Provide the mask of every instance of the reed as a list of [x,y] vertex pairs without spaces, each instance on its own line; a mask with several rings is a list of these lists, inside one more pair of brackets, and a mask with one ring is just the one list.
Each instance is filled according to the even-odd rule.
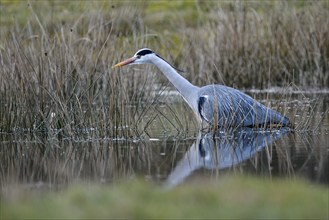
[[[145,47],[152,48],[179,68],[185,70],[182,74],[192,82],[200,86],[211,83],[221,83],[241,89],[279,86],[286,87],[293,84],[299,87],[327,87],[329,83],[329,30],[329,10],[327,3],[321,1],[302,5],[285,2],[267,3],[236,3],[196,2],[155,3],[107,2],[99,1],[94,5],[87,2],[78,2],[60,3],[56,1],[37,3],[32,1],[28,4],[6,2],[2,4],[8,11],[1,14],[2,25],[0,47],[1,64],[0,69],[0,130],[8,132],[21,130],[36,131],[54,131],[65,137],[87,130],[104,137],[127,137],[140,136],[157,117],[169,124],[177,129],[189,129],[191,120],[184,120],[173,111],[169,119],[156,107],[161,103],[157,102],[161,89],[155,89],[167,83],[153,67],[131,68],[113,70],[111,66],[123,58],[131,56],[137,49]],[[155,110],[157,115],[142,123],[141,119],[148,110]]]

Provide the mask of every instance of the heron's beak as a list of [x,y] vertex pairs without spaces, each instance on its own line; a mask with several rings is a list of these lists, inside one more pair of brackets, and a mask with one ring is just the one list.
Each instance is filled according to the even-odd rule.
[[112,67],[112,68],[119,67],[126,65],[127,65],[134,62],[136,59],[136,57],[132,57],[128,59],[118,63],[113,66]]

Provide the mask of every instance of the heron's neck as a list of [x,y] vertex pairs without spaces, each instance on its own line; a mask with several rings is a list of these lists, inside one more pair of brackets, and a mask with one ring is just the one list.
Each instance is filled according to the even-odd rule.
[[194,95],[199,89],[199,87],[195,86],[178,73],[176,71],[172,66],[165,61],[159,57],[158,57],[152,61],[154,65],[156,65],[160,70],[174,86],[188,103],[193,109],[194,105],[193,100]]

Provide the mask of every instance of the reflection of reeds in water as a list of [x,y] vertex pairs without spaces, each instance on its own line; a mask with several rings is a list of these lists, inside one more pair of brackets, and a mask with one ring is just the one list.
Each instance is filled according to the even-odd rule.
[[21,184],[33,187],[38,187],[38,184],[47,188],[60,188],[74,182],[111,182],[135,176],[137,172],[146,171],[150,166],[150,162],[148,149],[141,144],[137,147],[132,143],[123,142],[119,143],[103,140],[102,141],[81,139],[81,141],[75,141],[69,140],[52,142],[44,139],[40,139],[35,139],[30,142],[26,139],[24,142],[18,141],[15,143],[10,142],[4,145],[4,147],[1,151],[1,159],[2,163],[1,174],[1,183],[3,187],[13,184]]
[[[125,140],[99,139],[95,137],[83,136],[73,139],[54,140],[44,136],[28,135],[20,135],[10,136],[1,135],[2,147],[0,153],[1,166],[0,171],[0,182],[3,189],[16,184],[22,184],[28,187],[43,187],[53,189],[62,188],[72,183],[79,182],[98,182],[106,184],[137,177],[141,177],[153,182],[162,183],[177,166],[184,157],[189,154],[194,145],[198,146],[199,140],[194,138],[183,140],[144,140]],[[233,160],[231,164],[226,164],[219,160],[212,160],[215,166],[211,169],[200,169],[194,171],[195,177],[220,178],[223,173],[251,174],[260,175],[264,178],[280,177],[289,178],[303,177],[321,183],[327,183],[328,160],[325,139],[314,135],[289,133],[287,136],[272,143],[271,139],[264,142],[264,146],[257,150],[257,146],[251,147],[246,145],[251,139],[245,139],[238,141],[231,135],[225,135],[217,140],[224,149],[206,148],[225,160],[223,153],[227,152],[229,157],[242,157],[242,152],[247,153],[244,161]],[[257,137],[252,141],[258,141]]]
[[302,133],[297,133],[293,135],[290,135],[288,140],[284,142],[279,140],[275,147],[275,154],[273,160],[273,166],[277,168],[272,172],[277,176],[286,176],[290,178],[302,177],[306,179],[310,179],[316,182],[323,183],[328,183],[328,178],[327,174],[328,170],[328,156],[325,138],[312,134],[312,132],[304,132]]

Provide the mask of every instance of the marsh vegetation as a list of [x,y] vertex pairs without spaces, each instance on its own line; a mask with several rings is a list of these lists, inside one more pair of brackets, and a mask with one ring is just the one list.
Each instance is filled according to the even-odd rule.
[[[229,211],[220,215],[215,204],[220,204],[230,210],[237,205],[245,204],[241,196],[222,200],[213,195],[221,194],[225,198],[236,189],[235,195],[243,195],[245,182],[251,189],[250,193],[257,196],[251,202],[250,210],[263,203],[264,197],[270,197],[265,208],[254,212],[243,210],[236,217],[260,216],[287,217],[305,216],[304,206],[310,207],[310,216],[324,217],[329,215],[321,208],[329,205],[323,194],[328,192],[328,174],[329,91],[329,5],[327,1],[265,1],[232,2],[212,1],[126,1],[1,1],[0,60],[0,162],[1,206],[7,210],[5,218],[37,217],[37,211],[28,211],[42,204],[64,210],[72,205],[78,207],[76,212],[63,211],[63,216],[108,217],[107,207],[101,207],[99,212],[79,212],[79,208],[87,207],[97,210],[89,201],[102,201],[127,207],[128,213],[115,212],[116,216],[131,217],[158,217],[158,209],[154,207],[155,213],[144,212],[136,205],[139,198],[143,198],[147,203],[153,199],[164,207],[182,195],[180,202],[193,200],[197,204],[214,204],[194,210],[206,210],[219,216],[231,216]],[[247,93],[264,104],[288,116],[295,126],[295,131],[275,138],[280,131],[274,130],[262,148],[252,147],[248,159],[224,168],[209,169],[201,167],[187,177],[188,186],[182,185],[165,195],[157,186],[164,184],[171,173],[189,154],[193,146],[202,146],[194,115],[157,69],[151,66],[128,67],[123,69],[112,69],[113,64],[132,55],[137,50],[145,47],[151,48],[179,69],[183,70],[182,75],[194,84],[200,86],[215,83],[231,86]],[[235,147],[246,144],[235,131],[231,133],[220,132],[220,139],[214,139],[219,153],[222,146]],[[180,211],[170,206],[167,216],[198,217],[193,212],[189,215],[185,206],[179,206]],[[281,213],[273,209],[283,199],[287,207]],[[67,207],[61,207],[61,195],[67,191]],[[39,199],[44,190],[52,192],[43,200]],[[44,216],[59,217],[45,208]],[[305,201],[313,195],[315,207]],[[34,197],[29,208],[23,209],[29,200],[30,196]],[[201,191],[196,190],[203,184],[210,187]],[[270,181],[274,189],[267,191],[266,187]],[[287,179],[276,185],[277,178]],[[134,192],[130,196],[126,194],[127,189]],[[81,188],[73,189],[77,182]],[[126,200],[129,196],[133,199],[131,203]],[[208,155],[200,149],[200,155]],[[16,205],[19,211],[15,215]],[[232,191],[226,189],[232,186]]]
[[[71,135],[75,130],[96,128],[100,135],[115,137],[139,136],[143,129],[140,122],[142,116],[137,114],[136,109],[126,107],[133,105],[146,111],[151,107],[147,103],[156,103],[157,99],[167,82],[155,68],[149,67],[114,70],[110,67],[123,58],[131,56],[137,49],[144,47],[152,48],[179,68],[184,70],[183,75],[193,83],[200,86],[213,83],[220,83],[240,89],[264,88],[279,87],[285,99],[294,90],[309,88],[326,88],[329,83],[328,57],[329,33],[328,5],[324,2],[308,3],[301,5],[282,2],[259,4],[255,2],[248,3],[184,2],[161,3],[151,2],[141,3],[99,2],[95,4],[90,2],[64,3],[57,1],[38,3],[3,3],[1,20],[5,27],[1,32],[1,101],[3,105],[0,128],[3,132],[18,129],[26,129],[36,131],[48,131],[52,129],[60,129],[66,135]],[[191,127],[185,124],[184,128]]]

